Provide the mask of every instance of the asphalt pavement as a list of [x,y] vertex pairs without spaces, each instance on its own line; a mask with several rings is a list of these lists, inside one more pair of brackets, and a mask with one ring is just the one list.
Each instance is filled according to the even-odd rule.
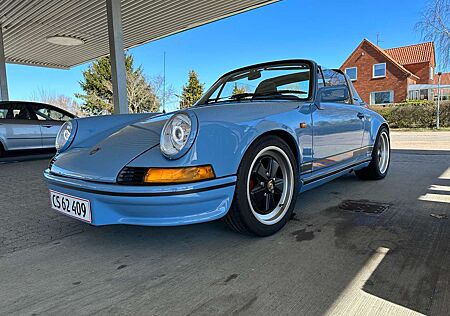
[[298,196],[295,216],[281,232],[268,238],[254,238],[232,232],[220,221],[191,226],[158,228],[129,226],[93,227],[52,211],[49,206],[48,193],[41,175],[47,164],[47,159],[0,163],[0,315],[75,315],[80,314],[187,315],[408,315],[450,315],[450,132],[419,134],[407,132],[392,132],[393,148],[391,166],[387,177],[380,181],[361,181],[351,174]]

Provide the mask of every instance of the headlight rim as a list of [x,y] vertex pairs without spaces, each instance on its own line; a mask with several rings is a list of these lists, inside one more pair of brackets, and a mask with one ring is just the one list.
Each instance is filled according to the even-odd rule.
[[[190,111],[180,111],[173,114],[166,122],[163,127],[161,131],[160,140],[160,150],[164,157],[170,160],[175,160],[180,158],[184,156],[190,149],[194,143],[197,136],[198,130],[198,119],[194,112]],[[191,130],[185,145],[175,154],[168,154],[162,149],[162,145],[164,140],[164,132],[167,126],[177,115],[186,115],[190,119],[191,123]]]
[[[59,149],[57,149],[57,153],[59,153],[63,152],[68,149],[71,145],[74,139],[78,128],[78,124],[76,120],[68,120],[70,121],[66,121],[60,128],[57,135],[56,140],[57,141],[62,130],[65,125],[69,123],[72,125],[72,130],[70,135],[68,139],[63,146]],[[56,143],[55,141],[55,148],[57,148]]]

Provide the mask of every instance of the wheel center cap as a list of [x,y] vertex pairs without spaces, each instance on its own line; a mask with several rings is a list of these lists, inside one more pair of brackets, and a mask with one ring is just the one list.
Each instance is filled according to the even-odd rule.
[[267,188],[269,191],[273,191],[274,189],[274,180],[272,179],[268,181],[267,184]]

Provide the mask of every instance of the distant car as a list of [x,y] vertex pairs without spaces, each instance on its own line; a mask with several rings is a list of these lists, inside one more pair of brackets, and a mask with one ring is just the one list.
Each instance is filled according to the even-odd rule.
[[74,118],[74,115],[66,111],[51,105],[33,102],[15,101],[2,101],[0,104],[0,156],[6,151],[33,149],[54,148],[57,134],[61,126],[66,122]]
[[57,137],[58,152],[44,173],[49,188],[52,208],[65,214],[94,225],[125,224],[162,226],[199,223],[222,218],[235,230],[260,236],[270,235],[282,228],[291,217],[298,193],[312,188],[353,171],[360,177],[366,179],[383,179],[388,172],[390,157],[389,127],[383,117],[367,108],[359,97],[348,78],[340,70],[326,70],[309,60],[288,60],[254,65],[230,72],[221,77],[192,108],[166,114],[123,115],[78,119],[65,123]]

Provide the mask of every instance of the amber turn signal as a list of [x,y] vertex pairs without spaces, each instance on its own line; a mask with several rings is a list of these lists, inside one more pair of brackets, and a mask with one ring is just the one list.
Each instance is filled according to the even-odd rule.
[[147,172],[144,178],[144,183],[184,183],[200,181],[215,178],[215,175],[212,166],[208,165],[204,166],[189,167],[177,168],[150,168]]

